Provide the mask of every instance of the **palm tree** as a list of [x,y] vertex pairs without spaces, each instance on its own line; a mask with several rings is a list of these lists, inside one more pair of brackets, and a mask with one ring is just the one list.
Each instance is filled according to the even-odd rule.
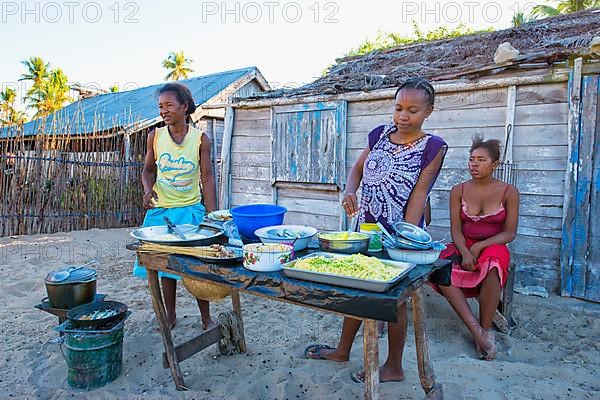
[[32,88],[29,90],[28,94],[31,95],[34,91],[38,90],[42,87],[44,82],[48,76],[49,63],[44,62],[41,57],[31,57],[27,60],[23,60],[21,63],[27,68],[27,72],[21,75],[20,81],[25,80],[29,80],[33,82]]
[[4,91],[0,92],[0,119],[3,121],[8,121],[10,115],[14,112],[14,108],[16,100],[16,92],[14,88],[7,87]]
[[192,60],[185,57],[183,51],[179,52],[171,52],[166,59],[162,61],[163,67],[169,71],[165,78],[166,81],[171,80],[178,80],[182,78],[185,79],[187,78],[189,73],[194,71],[189,67],[192,61]]
[[16,110],[15,106],[17,95],[15,89],[11,88],[6,88],[4,91],[0,92],[0,125],[21,125],[26,122],[27,116],[24,112]]
[[70,88],[68,84],[68,78],[60,68],[53,69],[55,70],[50,71],[48,79],[44,82],[40,88],[35,90],[28,98],[32,104],[29,106],[37,111],[33,118],[38,118],[52,113],[63,107],[64,103],[72,101],[69,95]]
[[600,0],[552,0],[552,3],[556,3],[556,7],[546,4],[533,7],[532,11],[532,15],[536,17],[549,17],[576,12],[579,11],[592,8],[600,7]]
[[513,15],[512,22],[512,27],[519,27],[527,23],[532,22],[536,20],[536,17],[531,13],[527,14],[523,11],[519,11]]

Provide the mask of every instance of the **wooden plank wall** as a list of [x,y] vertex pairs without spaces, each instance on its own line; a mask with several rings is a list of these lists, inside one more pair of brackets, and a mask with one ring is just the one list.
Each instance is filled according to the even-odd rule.
[[234,116],[234,129],[232,138],[230,170],[231,174],[231,182],[230,203],[232,207],[239,205],[253,203],[272,203],[272,190],[270,182],[271,145],[270,123],[271,111],[269,107],[253,109],[236,109]]
[[[525,285],[538,283],[554,291],[559,285],[559,261],[565,168],[567,159],[567,83],[519,86],[517,94],[514,136],[513,159],[519,168],[517,186],[521,193],[521,213],[517,240],[510,246],[514,256],[514,261],[518,263],[517,281]],[[431,195],[432,209],[432,222],[430,230],[436,237],[450,240],[448,204],[449,191],[454,184],[469,177],[466,165],[471,138],[476,134],[504,141],[504,127],[506,116],[507,88],[500,88],[450,94],[439,94],[436,99],[435,111],[423,126],[426,131],[443,137],[449,145],[442,172]],[[391,121],[392,113],[392,99],[379,101],[348,103],[348,169],[352,166],[367,143],[368,131],[379,124]],[[542,258],[531,258],[530,254],[544,254]]]

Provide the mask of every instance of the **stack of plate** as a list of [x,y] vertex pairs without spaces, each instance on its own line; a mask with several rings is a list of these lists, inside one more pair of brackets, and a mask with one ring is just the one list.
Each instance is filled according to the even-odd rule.
[[429,233],[423,229],[409,223],[401,222],[394,225],[393,227],[396,232],[395,239],[395,247],[403,249],[414,250],[424,250],[432,248],[432,239]]
[[384,235],[384,243],[388,251],[389,256],[394,260],[419,264],[431,264],[437,260],[441,251],[446,248],[442,243],[432,240],[431,236],[423,229],[411,224],[404,222],[400,222],[393,226],[396,234],[391,237]]

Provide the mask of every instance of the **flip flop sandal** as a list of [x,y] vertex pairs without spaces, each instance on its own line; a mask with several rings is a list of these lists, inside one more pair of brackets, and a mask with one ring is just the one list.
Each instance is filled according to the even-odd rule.
[[359,370],[351,373],[351,379],[354,383],[363,384],[364,384],[365,379],[364,376],[364,372],[363,370]]
[[320,355],[321,354],[321,350],[334,350],[336,349],[328,345],[322,344],[312,344],[308,346],[307,346],[304,351],[304,357],[308,359],[323,360],[330,360]]

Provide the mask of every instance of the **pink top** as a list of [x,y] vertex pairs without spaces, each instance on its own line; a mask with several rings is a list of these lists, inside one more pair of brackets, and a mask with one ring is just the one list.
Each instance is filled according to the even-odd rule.
[[462,197],[464,184],[461,184],[461,201],[462,205],[461,210],[462,232],[465,237],[476,240],[484,240],[497,234],[501,233],[504,229],[504,224],[506,217],[506,211],[503,204],[505,194],[509,185],[507,184],[503,194],[501,203],[499,208],[493,212],[485,215],[475,216],[469,214],[467,204]]

